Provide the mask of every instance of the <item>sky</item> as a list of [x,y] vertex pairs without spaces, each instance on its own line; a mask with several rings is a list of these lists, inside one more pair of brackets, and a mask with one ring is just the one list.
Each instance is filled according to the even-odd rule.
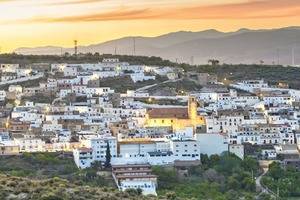
[[78,40],[78,45],[83,45],[94,44],[127,36],[155,36],[171,32],[179,31],[183,30],[188,31],[199,31],[209,29],[215,29],[226,32],[237,30],[241,28],[260,29],[264,29],[277,28],[291,26],[300,26],[300,0],[0,0],[0,44],[1,52],[11,52],[18,47],[55,46],[59,46],[68,47],[73,46],[73,40]]

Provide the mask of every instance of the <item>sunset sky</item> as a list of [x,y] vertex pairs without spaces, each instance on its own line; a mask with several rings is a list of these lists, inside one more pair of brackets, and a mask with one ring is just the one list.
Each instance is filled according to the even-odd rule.
[[292,26],[296,26],[300,25],[300,0],[0,0],[0,42],[1,52],[9,52],[19,47],[29,47],[49,45],[62,46],[68,47],[73,45],[73,40],[77,39],[80,45],[86,45],[101,42],[126,36],[156,36],[162,34],[181,30],[194,31],[198,31],[208,29],[216,29],[222,31],[234,31],[241,28],[265,29]]

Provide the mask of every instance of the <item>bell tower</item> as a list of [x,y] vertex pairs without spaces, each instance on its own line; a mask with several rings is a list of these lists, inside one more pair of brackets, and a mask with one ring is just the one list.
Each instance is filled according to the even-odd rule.
[[193,120],[197,119],[197,101],[195,97],[190,96],[188,102],[188,112],[189,118]]

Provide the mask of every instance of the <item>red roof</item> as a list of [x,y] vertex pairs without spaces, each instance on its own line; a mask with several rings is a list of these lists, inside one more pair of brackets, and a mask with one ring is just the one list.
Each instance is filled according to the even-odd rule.
[[154,108],[148,111],[149,118],[172,118],[187,119],[188,117],[188,109],[186,108]]
[[92,148],[81,147],[77,149],[79,150],[77,151],[86,152],[92,152]]

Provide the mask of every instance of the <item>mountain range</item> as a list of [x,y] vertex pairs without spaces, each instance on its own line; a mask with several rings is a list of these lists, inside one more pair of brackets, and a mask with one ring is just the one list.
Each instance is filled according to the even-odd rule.
[[[198,32],[182,31],[170,33],[155,37],[126,37],[101,43],[78,47],[79,53],[91,53],[100,52],[98,53],[133,55],[158,56],[173,61],[195,64],[204,64],[210,59],[217,59],[222,63],[234,64],[241,63],[250,64],[257,63],[290,65],[300,63],[300,27],[285,27],[287,28],[257,30],[243,29],[233,32],[222,32],[212,29]],[[65,52],[74,53],[74,48],[64,48],[56,46],[43,46],[45,47],[28,48],[24,47],[16,49],[15,53],[27,55],[32,54],[43,55],[47,54],[51,55],[56,54],[60,54]]]

